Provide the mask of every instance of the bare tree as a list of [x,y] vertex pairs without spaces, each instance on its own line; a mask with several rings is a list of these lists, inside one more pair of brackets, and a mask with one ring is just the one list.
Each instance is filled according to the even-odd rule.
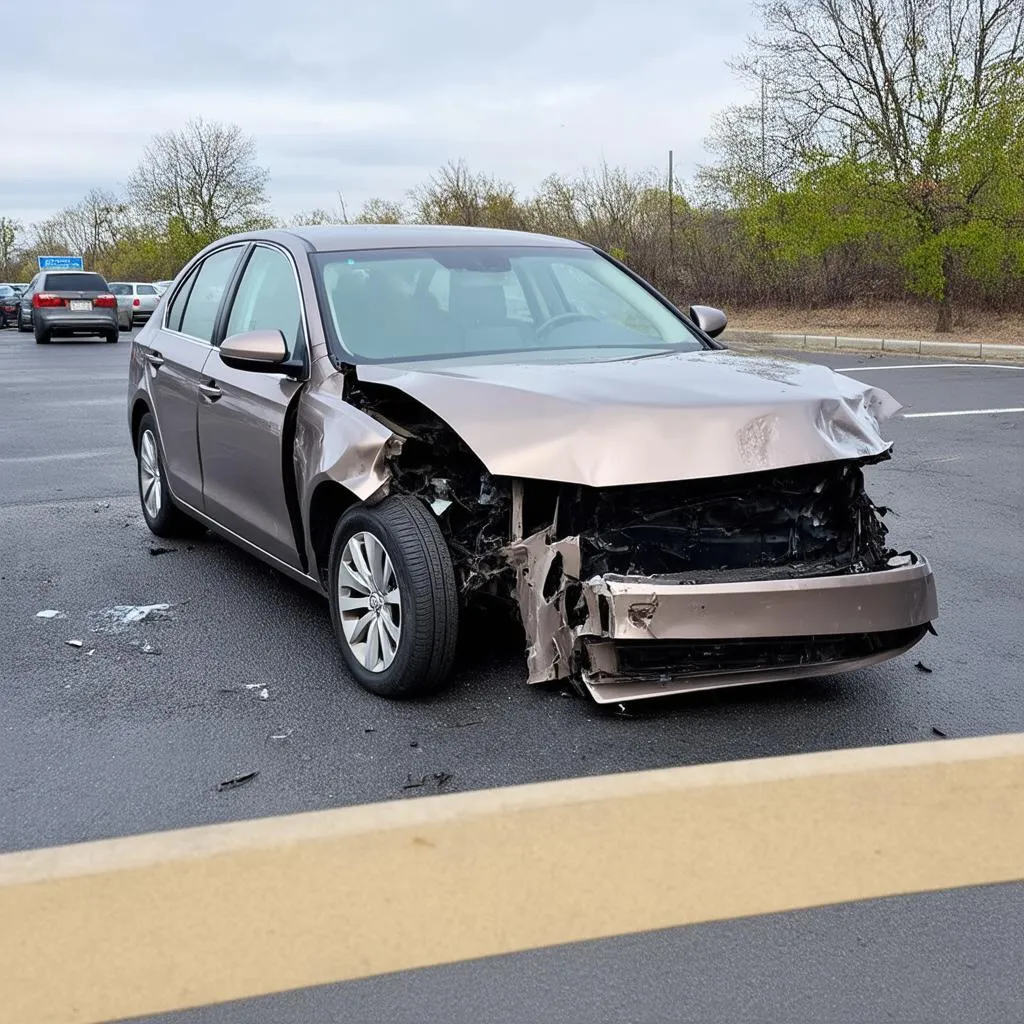
[[266,201],[267,170],[257,164],[255,141],[237,126],[205,121],[200,117],[189,122],[183,129],[155,136],[129,180],[128,189],[132,200],[143,213],[168,221],[175,219],[186,233],[194,237],[212,238],[231,230],[261,221]]
[[465,161],[459,160],[445,165],[423,185],[413,190],[410,194],[414,209],[414,219],[421,223],[516,228],[523,226],[523,213],[512,185],[491,176],[470,171]]
[[375,197],[368,200],[354,220],[357,224],[400,224],[406,220],[406,213],[399,203]]
[[750,55],[736,66],[755,83],[767,76],[778,99],[777,117],[792,138],[800,140],[808,150],[881,164],[898,189],[898,201],[911,210],[934,257],[935,293],[939,301],[938,330],[952,330],[950,283],[955,255],[948,233],[968,222],[990,183],[1003,167],[1015,132],[1019,135],[1021,83],[1024,48],[1024,0],[758,0],[766,32],[752,41]]
[[23,225],[21,221],[7,216],[0,216],[0,274],[5,280],[13,275],[13,269],[18,262],[16,258],[16,247],[18,238],[23,230]]

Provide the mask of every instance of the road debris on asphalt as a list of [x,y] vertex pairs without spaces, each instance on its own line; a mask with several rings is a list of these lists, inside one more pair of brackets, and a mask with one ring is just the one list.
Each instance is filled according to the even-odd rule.
[[417,779],[410,774],[407,775],[407,781],[402,787],[403,790],[421,788],[427,785],[428,781],[433,781],[439,789],[445,786],[453,777],[451,773],[440,771],[439,772],[429,773],[422,776]]
[[147,642],[142,645],[141,650],[143,654],[149,654],[158,655],[162,653],[161,649]]
[[942,730],[937,727],[933,726],[931,730],[933,734],[939,737],[944,738],[948,738],[948,734]]
[[45,609],[36,613],[36,617],[49,620],[56,619],[61,619],[65,618],[64,613],[58,610],[52,609]]
[[83,647],[83,641],[76,639],[69,639],[65,641],[65,645],[78,649]]
[[218,783],[217,788],[218,792],[237,788],[251,781],[260,774],[258,770],[254,770],[234,777],[230,779]]
[[280,742],[289,740],[295,730],[292,727],[284,730],[280,730],[269,735],[268,739],[272,741],[276,741]]
[[141,622],[171,618],[171,605],[167,603],[157,603],[149,605],[119,605],[105,609],[99,613],[99,618],[105,623],[97,629],[108,631],[119,631]]
[[149,547],[149,554],[152,556],[157,556],[169,553],[173,553],[177,551],[177,548],[155,545]]
[[918,661],[915,666],[919,671],[924,673],[931,674],[933,670],[922,662],[923,661]]

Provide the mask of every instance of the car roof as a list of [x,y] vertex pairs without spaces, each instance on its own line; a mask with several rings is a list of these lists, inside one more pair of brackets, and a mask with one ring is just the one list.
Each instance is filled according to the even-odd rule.
[[558,237],[528,232],[476,227],[424,225],[381,225],[341,224],[290,228],[283,231],[255,232],[246,237],[280,238],[285,235],[300,239],[317,252],[377,249],[454,246],[554,246],[584,248],[581,243]]

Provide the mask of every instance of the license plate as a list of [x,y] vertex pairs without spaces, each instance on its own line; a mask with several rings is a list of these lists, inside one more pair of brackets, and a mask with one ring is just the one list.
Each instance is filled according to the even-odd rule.
[[71,311],[91,311],[92,307],[92,303],[91,300],[71,300],[69,306]]

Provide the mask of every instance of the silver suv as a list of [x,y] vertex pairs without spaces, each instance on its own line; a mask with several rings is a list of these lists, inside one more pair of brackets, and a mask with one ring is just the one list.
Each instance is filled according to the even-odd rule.
[[117,302],[104,278],[98,273],[82,271],[45,271],[38,273],[22,296],[18,315],[18,329],[24,332],[34,331],[37,344],[48,344],[53,337],[83,335],[99,336],[111,343],[117,343],[119,334]]
[[122,322],[126,322],[129,331],[136,323],[144,323],[148,321],[158,304],[161,292],[154,284],[135,282],[111,282],[110,290],[117,298],[118,306],[122,314]]

